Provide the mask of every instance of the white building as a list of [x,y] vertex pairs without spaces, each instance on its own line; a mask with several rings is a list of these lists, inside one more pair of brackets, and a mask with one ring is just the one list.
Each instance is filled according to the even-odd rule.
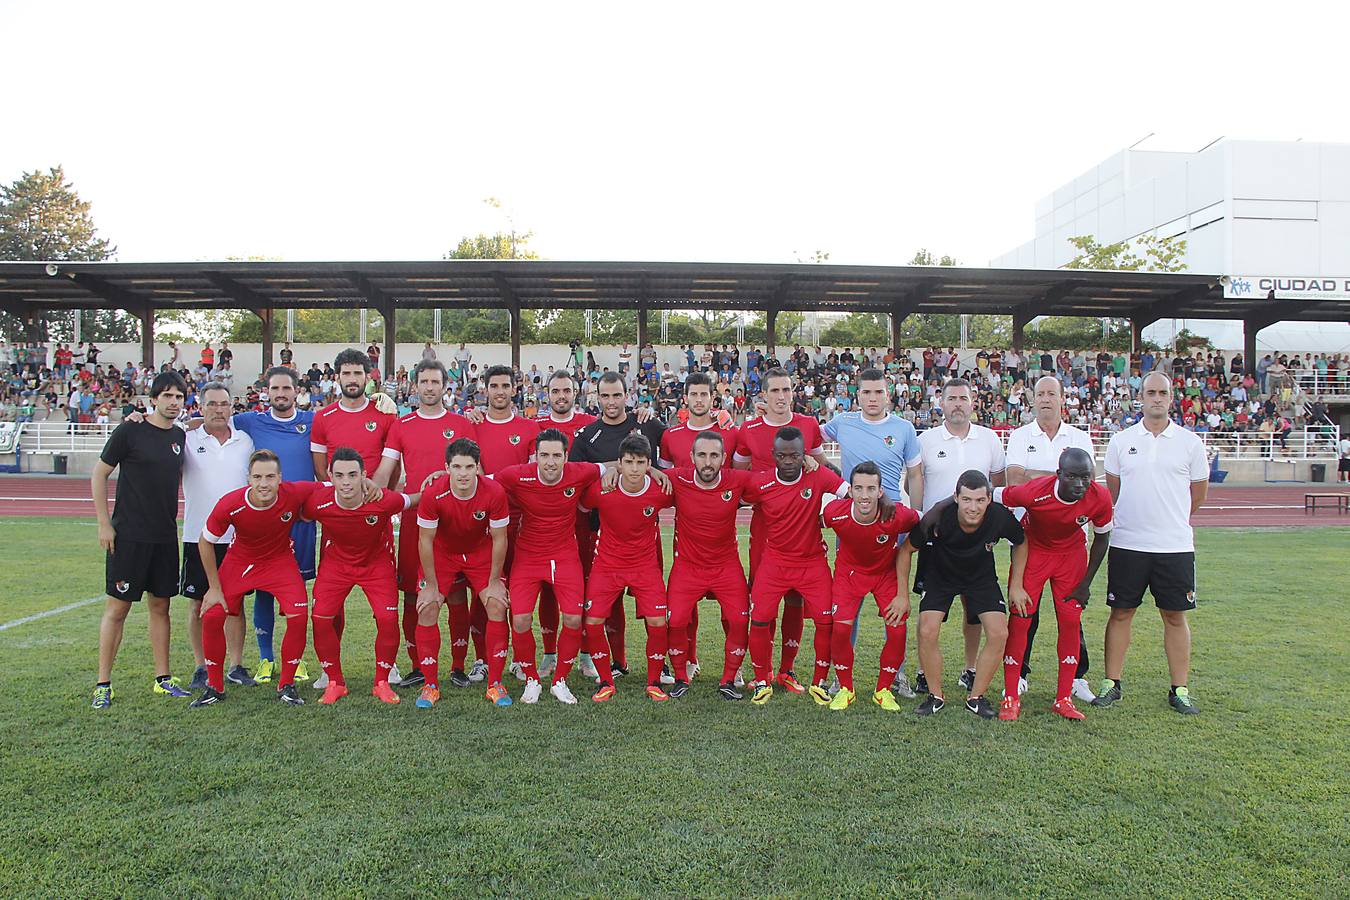
[[[1221,140],[1197,152],[1121,151],[1041,199],[1036,205],[1034,238],[991,262],[992,267],[1061,268],[1077,253],[1068,238],[1090,234],[1103,245],[1148,234],[1185,239],[1187,272],[1229,276],[1225,290],[1238,297],[1275,289],[1277,297],[1350,296],[1350,144]],[[1261,331],[1257,348],[1338,352],[1350,351],[1350,324],[1279,323]],[[1190,320],[1176,324],[1164,319],[1145,331],[1152,340],[1166,340],[1175,328],[1186,327],[1228,348],[1242,347],[1241,323]]]

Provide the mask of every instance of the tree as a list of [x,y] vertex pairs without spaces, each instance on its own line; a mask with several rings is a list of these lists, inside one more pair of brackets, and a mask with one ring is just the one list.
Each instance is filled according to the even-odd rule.
[[[1160,238],[1155,235],[1146,235],[1109,244],[1099,244],[1092,235],[1081,235],[1067,239],[1079,252],[1065,267],[1072,269],[1087,269],[1109,271],[1180,272],[1187,268],[1184,258],[1188,242],[1175,238]],[[1131,327],[1128,319],[1108,316],[1102,326],[1102,320],[1088,319],[1094,325],[1095,337],[1084,338],[1078,327],[1062,329],[1064,337],[1072,339],[1074,343],[1048,344],[1043,345],[1076,349],[1104,345],[1109,349],[1129,350],[1131,346]]]
[[[920,313],[909,315],[901,325],[902,344],[909,346],[956,346],[960,340],[960,314],[924,314]],[[920,248],[907,263],[912,266],[931,266],[954,267],[958,265],[957,259],[947,254],[937,257],[926,248]]]
[[[91,204],[80,199],[74,187],[67,179],[60,165],[46,171],[26,172],[12,184],[0,187],[0,261],[104,261],[114,256],[116,248],[98,235],[90,212]],[[138,327],[133,319],[115,311],[89,311],[81,321],[82,332],[86,338],[107,342],[137,339]],[[73,335],[73,317],[67,314],[43,314],[35,322],[41,338],[54,334],[59,339],[70,339]],[[19,318],[0,313],[0,327],[7,335],[18,336],[26,328]]]
[[851,313],[831,323],[821,334],[822,345],[833,347],[881,347],[890,345],[889,328],[889,318],[886,314],[868,313]]

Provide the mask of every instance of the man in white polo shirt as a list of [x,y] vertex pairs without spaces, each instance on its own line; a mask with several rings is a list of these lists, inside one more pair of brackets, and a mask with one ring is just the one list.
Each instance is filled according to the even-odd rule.
[[1115,526],[1108,558],[1108,606],[1112,609],[1105,636],[1105,676],[1095,705],[1108,706],[1122,698],[1121,675],[1131,636],[1132,620],[1146,589],[1151,593],[1163,619],[1165,652],[1171,677],[1170,705],[1180,714],[1199,713],[1187,690],[1191,639],[1186,612],[1195,608],[1195,563],[1193,533],[1189,520],[1206,500],[1209,469],[1201,438],[1170,420],[1172,393],[1170,380],[1158,372],[1144,378],[1140,393],[1144,415],[1140,422],[1111,437],[1105,460],[1106,482],[1115,504]]
[[[186,431],[182,485],[185,504],[183,532],[183,562],[179,593],[190,600],[189,638],[197,664],[188,690],[202,690],[207,686],[207,672],[202,643],[201,603],[209,585],[199,554],[198,540],[213,508],[222,496],[247,484],[248,461],[255,448],[251,436],[232,425],[232,395],[220,382],[211,382],[203,387],[199,395],[203,418],[202,427]],[[230,683],[246,686],[256,684],[250,673],[241,665],[245,629],[244,616],[227,617],[226,630],[229,665],[226,678]],[[230,528],[215,545],[217,567],[224,558],[234,534]]]
[[[1004,448],[997,434],[990,429],[971,422],[974,411],[974,391],[969,381],[955,376],[944,381],[940,397],[943,423],[918,435],[923,477],[908,484],[912,507],[926,513],[941,500],[954,496],[958,479],[965,471],[973,469],[984,473],[995,487],[1003,486],[1006,465]],[[958,683],[968,691],[973,687],[980,637],[982,629],[977,616],[973,621],[967,608],[964,623],[965,664]],[[920,669],[914,687],[915,693],[925,693],[929,690],[924,673]],[[920,554],[915,590],[921,592],[924,573],[924,555]],[[968,605],[963,597],[963,610]]]
[[[1065,449],[1076,448],[1086,451],[1091,459],[1096,457],[1089,434],[1062,421],[1063,389],[1058,379],[1044,375],[1035,383],[1032,405],[1036,420],[1012,431],[1008,441],[1006,483],[1009,487],[1056,473],[1060,456]],[[1090,703],[1096,698],[1085,678],[1089,667],[1086,644],[1080,623],[1080,644],[1077,670],[1072,686],[1073,696]],[[1030,668],[1031,648],[1038,628],[1040,608],[1039,604],[1031,619],[1019,682],[1019,694],[1024,693]]]

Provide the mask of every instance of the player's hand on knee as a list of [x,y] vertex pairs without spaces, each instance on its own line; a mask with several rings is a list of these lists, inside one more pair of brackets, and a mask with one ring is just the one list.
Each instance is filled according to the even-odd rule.
[[903,622],[910,612],[910,600],[902,591],[887,607],[885,618],[886,625],[897,626]]
[[1089,586],[1086,584],[1078,584],[1065,598],[1065,602],[1076,602],[1080,609],[1086,609],[1090,597]]
[[211,608],[224,602],[223,594],[219,589],[209,588],[203,596],[199,617],[204,618],[206,614]]
[[416,601],[416,608],[419,614],[426,610],[437,608],[443,599],[442,595],[434,588],[430,585],[426,585],[419,590]]
[[508,592],[503,582],[500,578],[491,580],[482,592],[481,596],[485,604],[494,603],[500,606],[504,606],[508,599]]

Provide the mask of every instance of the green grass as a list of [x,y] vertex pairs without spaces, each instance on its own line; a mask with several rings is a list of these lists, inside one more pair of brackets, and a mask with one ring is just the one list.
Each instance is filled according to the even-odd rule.
[[[630,679],[614,704],[489,708],[479,691],[451,691],[434,712],[384,707],[368,696],[373,626],[367,615],[350,614],[344,663],[355,694],[334,708],[282,708],[268,688],[232,689],[227,704],[198,712],[151,696],[144,611],[133,611],[116,673],[119,700],[108,714],[89,710],[100,602],[0,632],[0,888],[4,896],[598,895],[1171,896],[1350,896],[1350,715],[1335,688],[1348,682],[1344,553],[1350,529],[1200,532],[1193,689],[1204,714],[1187,719],[1170,712],[1158,617],[1141,613],[1126,671],[1126,701],[1074,725],[1049,714],[1055,627],[1048,618],[1036,645],[1033,679],[1022,722],[982,722],[953,706],[933,721],[879,711],[863,698],[843,715],[780,694],[765,708],[719,702],[706,675],[684,701],[653,706]],[[102,569],[93,527],[81,521],[0,519],[0,623],[101,593]],[[874,678],[881,628],[869,614],[859,645],[859,683]],[[1099,582],[1086,617],[1095,680],[1099,676],[1104,587]],[[721,647],[714,606],[705,603],[700,656],[713,669]],[[190,666],[181,603],[175,611],[175,669],[187,675]],[[960,631],[950,626],[943,638],[952,679]],[[642,631],[630,624],[630,656],[641,659]]]

